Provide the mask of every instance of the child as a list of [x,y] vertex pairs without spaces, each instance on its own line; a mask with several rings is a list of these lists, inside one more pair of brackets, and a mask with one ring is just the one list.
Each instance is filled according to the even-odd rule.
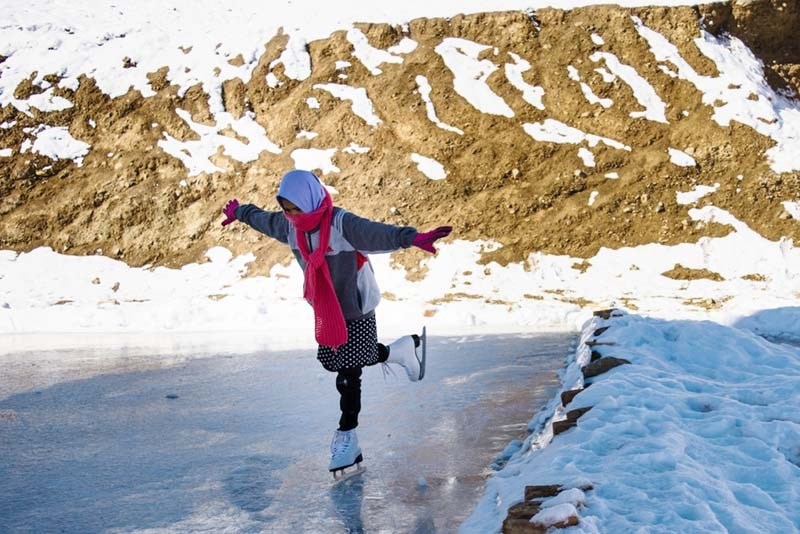
[[340,394],[341,417],[331,443],[331,459],[329,470],[335,472],[363,461],[355,430],[361,406],[361,377],[363,367],[384,362],[397,364],[403,367],[412,382],[424,377],[424,364],[417,352],[420,342],[418,335],[406,336],[387,346],[377,343],[375,309],[380,299],[380,294],[367,253],[392,252],[412,245],[435,254],[434,241],[450,234],[452,227],[440,227],[430,232],[420,234],[414,227],[400,227],[374,222],[357,216],[333,205],[330,195],[315,175],[309,171],[295,170],[283,175],[277,198],[283,212],[268,212],[250,204],[240,205],[236,199],[229,201],[223,210],[226,217],[223,227],[238,219],[270,237],[289,245],[305,274],[304,296],[314,309],[316,339],[319,344],[317,358],[326,370],[337,373],[336,386]]

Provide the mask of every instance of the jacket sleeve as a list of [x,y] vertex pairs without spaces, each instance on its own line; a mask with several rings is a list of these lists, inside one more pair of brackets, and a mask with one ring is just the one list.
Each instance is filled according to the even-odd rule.
[[412,227],[401,227],[375,222],[355,215],[349,212],[344,212],[342,219],[342,231],[346,240],[358,250],[370,253],[391,252],[403,248],[407,248],[411,246],[412,241],[417,234],[417,230]]
[[288,238],[289,224],[282,212],[272,212],[263,210],[252,204],[239,205],[235,212],[236,217],[238,220],[247,224],[256,230],[283,243],[288,243]]

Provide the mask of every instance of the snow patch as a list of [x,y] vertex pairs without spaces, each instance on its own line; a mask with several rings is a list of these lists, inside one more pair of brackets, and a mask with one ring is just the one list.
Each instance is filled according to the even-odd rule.
[[279,87],[284,84],[277,78],[277,77],[274,73],[270,72],[266,75],[266,82],[268,86],[268,87],[273,88]]
[[361,146],[353,142],[351,142],[347,147],[343,149],[343,152],[350,154],[365,154],[370,151],[370,147]]
[[550,508],[564,504],[570,504],[576,507],[585,505],[585,494],[580,488],[572,488],[561,491],[557,496],[545,499],[541,504],[541,508]]
[[531,69],[531,64],[515,53],[509,52],[515,63],[506,63],[504,67],[506,76],[510,83],[517,89],[522,92],[522,96],[524,100],[539,110],[544,110],[543,98],[544,92],[543,87],[531,85],[524,81],[523,73]]
[[[237,120],[230,113],[222,112],[215,115],[216,122],[215,126],[208,126],[194,121],[188,111],[176,108],[176,113],[200,139],[181,141],[164,132],[164,138],[157,143],[164,151],[180,160],[188,170],[189,176],[205,173],[224,172],[224,170],[211,162],[209,158],[217,153],[218,148],[222,146],[224,155],[242,162],[255,161],[264,150],[278,155],[283,151],[268,138],[264,129],[255,120],[255,115],[249,111]],[[246,143],[219,133],[228,128],[232,129],[236,135],[245,139]]]
[[320,149],[312,148],[310,149],[297,149],[291,152],[290,156],[295,163],[295,168],[303,170],[313,171],[317,169],[321,170],[324,175],[332,172],[340,173],[340,169],[332,163],[332,158],[338,150],[334,148],[328,149]]
[[[796,148],[800,142],[800,104],[774,91],[765,80],[763,74],[763,65],[739,39],[726,35],[719,38],[701,30],[701,36],[694,40],[695,46],[707,57],[715,63],[719,76],[711,77],[698,74],[680,54],[677,48],[662,35],[644,25],[638,17],[632,17],[638,32],[648,43],[657,61],[668,63],[677,69],[676,76],[693,84],[702,94],[702,101],[713,109],[712,119],[721,126],[728,126],[734,120],[751,127],[761,134],[774,140],[777,145],[765,151],[771,167],[776,172],[789,172],[800,169],[800,161],[796,155]],[[757,99],[752,101],[752,95],[756,95]]]
[[455,133],[462,136],[465,133],[460,129],[452,126],[441,121],[436,114],[434,105],[430,97],[430,94],[432,89],[426,77],[419,74],[415,79],[417,84],[419,93],[425,103],[426,107],[427,117],[441,129]]
[[665,114],[666,105],[657,94],[655,90],[646,79],[639,75],[633,67],[621,63],[615,55],[607,52],[595,52],[589,56],[590,61],[597,62],[603,60],[610,72],[622,79],[631,87],[634,97],[646,110],[639,112],[631,112],[630,116],[635,118],[642,117],[652,121],[668,124]]
[[291,79],[299,81],[307,79],[311,74],[311,59],[307,49],[307,42],[305,38],[297,33],[292,33],[289,37],[286,47],[279,57],[270,63],[269,68],[271,70],[276,66],[280,64],[284,66],[283,74]]
[[27,101],[29,106],[43,112],[54,112],[72,108],[73,104],[67,99],[53,94],[53,87],[41,93],[30,96]]
[[417,164],[417,168],[428,178],[434,180],[441,180],[446,178],[447,174],[443,166],[435,160],[412,152],[411,156],[411,160]]
[[589,134],[554,119],[547,119],[541,123],[527,123],[523,124],[523,128],[526,133],[538,141],[559,143],[562,144],[579,144],[585,141],[590,147],[594,147],[601,143],[616,149],[631,151],[631,147],[609,138],[598,136],[593,134]]
[[578,150],[578,155],[581,159],[584,165],[588,167],[595,167],[595,161],[594,154],[589,150],[583,147]]
[[717,191],[720,186],[720,183],[715,183],[714,186],[708,186],[702,185],[696,186],[693,190],[686,192],[676,192],[676,202],[680,205],[687,205],[695,203],[701,198]]
[[673,164],[684,167],[695,167],[697,164],[694,158],[688,154],[680,150],[670,147],[668,150],[670,160]]
[[346,38],[354,47],[353,55],[367,68],[372,75],[378,75],[383,72],[378,67],[384,63],[403,64],[403,58],[395,55],[387,51],[376,48],[370,45],[366,36],[362,31],[356,28],[351,28],[347,31]]
[[27,138],[21,146],[20,152],[24,153],[30,150],[55,160],[64,159],[70,159],[74,161],[78,167],[82,166],[84,156],[88,153],[91,145],[73,138],[66,127],[54,127],[42,125],[31,130],[30,133],[36,138],[32,143]]
[[792,219],[800,220],[800,202],[794,201],[783,201],[782,204],[786,212],[790,215]]
[[323,90],[329,93],[336,98],[343,100],[347,100],[351,102],[351,108],[354,114],[361,118],[370,126],[376,126],[382,122],[375,112],[372,102],[368,96],[365,88],[358,88],[346,85],[329,83],[327,84],[315,84],[312,88]]
[[599,104],[606,109],[611,107],[613,104],[613,100],[609,98],[600,98],[594,93],[590,86],[581,80],[578,70],[573,65],[568,65],[567,68],[569,77],[574,81],[579,82],[582,92],[586,100],[591,104]]
[[417,48],[418,44],[417,42],[405,36],[398,44],[391,47],[386,50],[392,54],[401,54],[405,55],[411,53]]
[[578,516],[578,512],[574,505],[568,503],[564,503],[548,507],[545,507],[532,517],[529,522],[546,526],[550,526],[566,522],[569,518]]
[[464,39],[447,37],[435,49],[454,76],[454,90],[476,109],[484,113],[509,117],[514,117],[514,112],[501,97],[492,91],[487,83],[488,77],[499,68],[487,59],[479,60],[478,55],[490,47]]
[[617,76],[611,73],[603,67],[600,67],[593,70],[601,75],[602,80],[606,83],[610,83],[614,82],[617,78]]

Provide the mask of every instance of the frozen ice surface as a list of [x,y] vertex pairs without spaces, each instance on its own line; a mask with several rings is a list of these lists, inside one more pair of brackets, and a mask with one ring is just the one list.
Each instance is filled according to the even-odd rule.
[[385,381],[378,366],[366,369],[363,379],[363,407],[358,432],[367,470],[335,485],[327,470],[330,438],[339,417],[334,375],[321,370],[313,351],[222,353],[191,360],[191,347],[149,357],[132,349],[108,348],[74,354],[52,353],[3,354],[3,378],[18,389],[0,401],[0,414],[14,414],[0,420],[0,516],[7,531],[68,532],[357,532],[454,532],[481,494],[491,460],[512,439],[524,435],[528,418],[557,391],[557,375],[575,335],[567,334],[430,339],[426,380],[412,385],[401,372]]

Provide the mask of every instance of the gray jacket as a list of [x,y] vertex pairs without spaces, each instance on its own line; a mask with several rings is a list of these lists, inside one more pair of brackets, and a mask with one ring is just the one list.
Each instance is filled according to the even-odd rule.
[[[385,253],[409,247],[417,233],[416,228],[387,225],[359,217],[341,208],[334,207],[328,248],[326,258],[333,283],[345,320],[355,320],[370,316],[380,300],[380,292],[367,254]],[[272,212],[263,210],[251,204],[238,206],[235,213],[236,218],[264,234],[289,245],[302,268],[306,266],[297,244],[296,229],[280,211]],[[304,234],[310,245],[309,250],[314,251],[319,243],[319,231]]]

